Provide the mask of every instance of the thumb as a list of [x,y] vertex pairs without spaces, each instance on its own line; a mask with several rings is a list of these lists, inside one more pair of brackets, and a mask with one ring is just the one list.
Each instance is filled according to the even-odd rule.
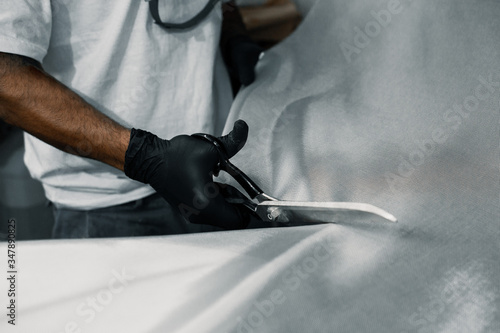
[[248,126],[245,121],[241,120],[237,120],[233,126],[233,130],[228,134],[219,138],[225,148],[229,158],[233,157],[245,144],[248,136]]

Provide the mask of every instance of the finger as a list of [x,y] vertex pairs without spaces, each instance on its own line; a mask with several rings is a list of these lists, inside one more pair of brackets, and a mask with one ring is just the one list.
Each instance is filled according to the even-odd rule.
[[228,184],[220,183],[215,181],[215,185],[218,187],[221,194],[225,199],[225,200],[230,202],[234,204],[234,202],[243,202],[251,200],[236,188]]
[[207,206],[199,210],[199,212],[191,215],[188,219],[191,223],[202,224],[207,224],[217,226],[229,230],[233,230],[246,228],[246,227],[250,221],[250,214],[245,207],[227,203],[220,193],[219,195],[209,201]]
[[225,148],[229,158],[233,157],[245,144],[248,136],[248,126],[245,121],[241,120],[237,120],[234,124],[233,129],[230,133],[226,135],[219,138],[219,139],[223,144]]

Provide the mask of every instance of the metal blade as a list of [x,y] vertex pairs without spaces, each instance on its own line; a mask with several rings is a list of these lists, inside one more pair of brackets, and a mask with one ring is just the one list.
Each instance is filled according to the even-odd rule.
[[257,215],[264,221],[283,223],[324,223],[331,222],[338,223],[354,221],[391,222],[395,223],[397,220],[393,215],[379,208],[369,204],[364,203],[346,202],[305,202],[283,201],[265,201],[258,204],[256,210]]

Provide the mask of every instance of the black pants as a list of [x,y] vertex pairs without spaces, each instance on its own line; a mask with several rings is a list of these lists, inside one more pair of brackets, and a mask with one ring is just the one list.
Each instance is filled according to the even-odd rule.
[[51,237],[61,239],[76,238],[119,237],[165,235],[192,233],[200,232],[217,231],[223,229],[207,225],[190,224],[158,194],[154,194],[148,197],[116,206],[87,211],[67,209],[59,209],[53,206],[55,222]]

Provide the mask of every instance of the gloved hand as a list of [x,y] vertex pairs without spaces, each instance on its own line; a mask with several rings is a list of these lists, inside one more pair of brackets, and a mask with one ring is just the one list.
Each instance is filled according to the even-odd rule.
[[[250,218],[249,214],[244,208],[227,203],[222,195],[220,185],[214,184],[212,174],[219,160],[218,153],[213,145],[202,139],[185,135],[176,136],[170,140],[164,140],[151,133],[138,129],[132,129],[129,146],[126,153],[124,170],[126,175],[131,178],[151,185],[172,206],[178,208],[181,214],[192,223],[213,225],[227,229],[239,229],[244,228],[248,225]],[[234,156],[245,144],[248,133],[248,126],[244,121],[238,120],[229,134],[219,138],[224,145],[230,157]]]
[[240,83],[247,86],[254,82],[255,78],[255,68],[260,56],[264,49],[254,42],[246,35],[239,35],[230,39],[227,44],[228,60],[229,66]]

